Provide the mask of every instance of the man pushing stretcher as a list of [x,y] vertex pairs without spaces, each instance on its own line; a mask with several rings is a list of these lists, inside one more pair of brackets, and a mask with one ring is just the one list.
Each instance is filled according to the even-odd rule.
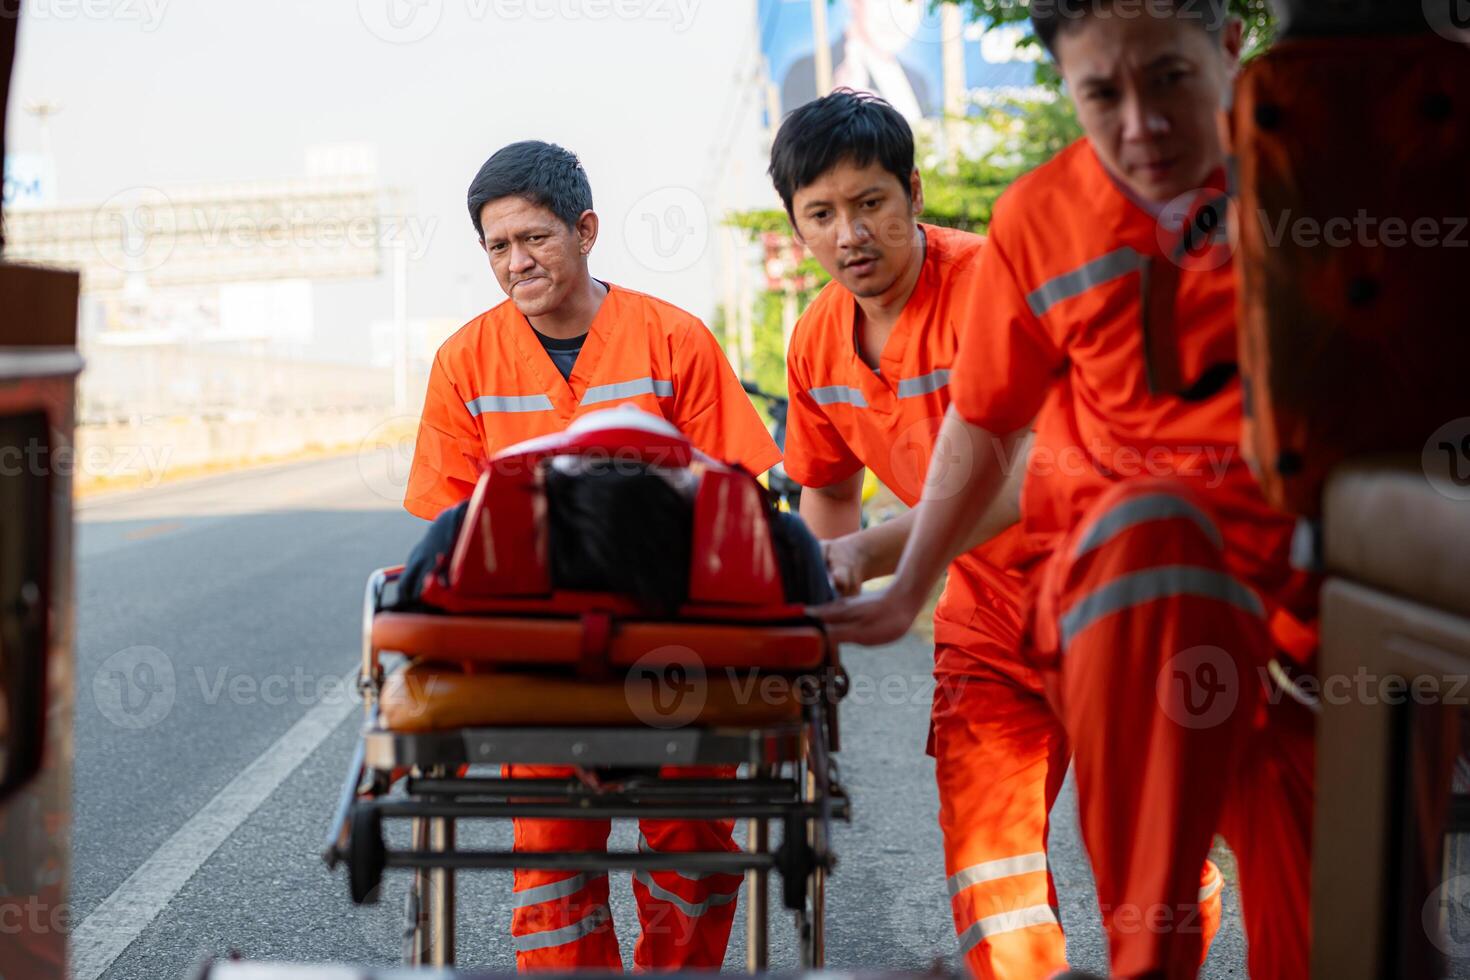
[[[913,513],[859,532],[859,489],[865,465],[907,504],[916,505],[946,408],[960,339],[967,330],[984,328],[989,292],[978,287],[985,239],[962,231],[915,223],[924,203],[911,132],[902,117],[882,100],[842,90],[801,107],[785,119],[773,145],[770,172],[797,235],[833,278],[796,325],[788,357],[790,406],[785,467],[804,488],[801,511],[825,544],[836,582],[855,592],[863,580],[892,572],[912,524]],[[935,756],[948,888],[961,953],[972,973],[981,978],[1040,978],[1066,966],[1065,946],[1047,859],[1048,815],[1062,784],[1069,756],[1065,731],[1043,697],[1042,674],[1018,654],[1026,578],[1037,562],[1019,527],[1014,486],[997,500],[969,537],[973,548],[952,564],[934,619],[936,685],[929,752]],[[1208,861],[1201,882],[1201,915],[1195,925],[1208,943],[1220,921],[1222,878]]]
[[[673,422],[703,452],[760,474],[781,457],[707,327],[672,304],[592,278],[587,263],[599,230],[587,177],[576,157],[558,146],[532,141],[509,145],[487,160],[469,189],[469,213],[497,280],[509,299],[467,324],[443,345],[434,361],[405,501],[408,511],[429,520],[469,497],[487,460],[512,444],[562,430],[587,413],[627,403]],[[609,912],[607,874],[518,870],[515,879],[512,931],[520,969],[622,968],[618,943]],[[639,872],[633,884],[643,930],[633,956],[638,968],[718,969],[723,962],[742,876],[731,873],[686,877],[673,871]],[[516,851],[605,850],[609,821],[516,819]],[[731,821],[645,820],[640,844],[653,851],[735,851]],[[513,776],[564,776],[566,768],[513,766]],[[718,775],[726,770],[690,769],[687,775]]]
[[1114,977],[1188,978],[1200,965],[1199,871],[1217,831],[1226,836],[1238,859],[1252,978],[1307,977],[1313,729],[1308,711],[1290,698],[1266,700],[1260,680],[1271,658],[1310,659],[1316,584],[1289,562],[1294,522],[1268,505],[1239,452],[1243,394],[1236,372],[1236,283],[1219,229],[1226,177],[1215,117],[1226,100],[1241,44],[1241,24],[1226,17],[1224,0],[1184,0],[1144,5],[1103,0],[1063,0],[1032,8],[1035,31],[1056,59],[1087,136],[1015,184],[996,205],[950,377],[953,400],[939,436],[917,516],[891,587],[818,610],[836,639],[885,643],[906,631],[935,581],[1006,486],[1006,468],[1027,431],[1036,429],[1022,497],[1023,524],[1041,557],[1020,592],[1019,662],[1039,671],[1048,703],[1072,744],[1083,835],[1094,869]]

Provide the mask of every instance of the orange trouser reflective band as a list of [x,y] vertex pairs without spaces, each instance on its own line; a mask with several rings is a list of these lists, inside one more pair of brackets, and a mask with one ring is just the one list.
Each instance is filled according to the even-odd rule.
[[[593,967],[620,971],[621,955],[608,904],[607,873],[516,870],[512,930],[518,968],[524,971]],[[634,951],[634,965],[640,969],[687,969],[718,970],[723,963],[743,876],[736,874],[700,874],[663,870],[634,873],[633,889],[642,930]],[[605,851],[611,825],[609,820],[515,819],[515,851]],[[732,839],[733,821],[692,821],[640,820],[640,850],[662,852],[739,850]],[[508,766],[509,774],[521,778],[569,777],[574,771],[568,767]],[[662,774],[709,778],[734,774],[729,768],[665,768]]]
[[972,974],[984,979],[1045,977],[1066,967],[1064,938],[1056,911],[1057,901],[1047,864],[1046,843],[1049,811],[1063,782],[1067,765],[1066,735],[1045,699],[1006,678],[938,677],[933,709],[933,741],[949,891],[961,952]]
[[1252,979],[1307,975],[1311,728],[1288,724],[1300,707],[1286,701],[1264,710],[1260,672],[1271,654],[1265,599],[1226,567],[1226,542],[1208,506],[1176,482],[1140,478],[1116,484],[1099,498],[1045,566],[1033,625],[1040,662],[1049,669],[1048,690],[1072,742],[1083,837],[1093,864],[1114,976],[1195,977],[1202,958],[1205,926],[1199,905],[1200,869],[1218,829],[1238,854]]
[[[1047,862],[1048,816],[1065,777],[1069,753],[1062,724],[1044,697],[999,674],[994,677],[943,677],[937,681],[933,719],[933,740],[949,890],[960,950],[971,973],[982,980],[1043,977],[1066,967],[1064,935],[1057,913],[1057,897]],[[1200,918],[1205,952],[1221,923],[1223,878],[1213,863],[1206,861],[1199,885]]]

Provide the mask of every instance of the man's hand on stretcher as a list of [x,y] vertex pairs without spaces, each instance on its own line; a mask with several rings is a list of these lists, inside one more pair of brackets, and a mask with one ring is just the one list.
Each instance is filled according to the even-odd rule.
[[[844,598],[809,611],[823,621],[834,641],[874,645],[896,641],[909,630],[940,575],[951,561],[1014,525],[1020,518],[1020,494],[1030,442],[1029,427],[1001,438],[970,424],[951,409],[937,439],[935,457],[946,460],[946,466],[931,466],[920,505],[895,520],[823,543],[834,585]],[[862,593],[860,584],[868,579],[891,573],[896,577],[885,589]]]

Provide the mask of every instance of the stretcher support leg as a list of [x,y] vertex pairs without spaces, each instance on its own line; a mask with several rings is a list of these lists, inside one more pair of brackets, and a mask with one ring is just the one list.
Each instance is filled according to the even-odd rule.
[[[426,869],[415,869],[407,906],[408,918],[404,960],[407,966],[427,966],[429,953],[428,945],[432,929],[432,916],[429,906],[430,884],[430,872]],[[410,833],[412,850],[427,851],[429,839],[429,821],[425,818],[412,818]]]
[[[768,870],[752,869],[746,875],[747,955],[747,971],[752,974],[767,972],[769,966],[769,935],[768,930],[769,884]],[[752,818],[748,825],[748,850],[753,853],[767,853],[770,848],[768,819]],[[775,773],[773,767],[761,767],[757,773],[760,777],[769,778]]]
[[[455,870],[449,867],[441,867],[430,870],[430,926],[429,957],[430,965],[441,967],[454,966],[456,956],[456,935]],[[455,845],[455,824],[451,818],[434,818],[429,821],[431,850],[442,853],[452,851]]]
[[[811,875],[808,889],[812,909],[810,967],[814,969],[822,969],[825,964],[825,869],[818,863]],[[818,824],[812,823],[808,828],[809,842],[818,853],[824,852],[825,842],[821,839],[821,831]],[[809,770],[807,774],[807,800],[812,801],[818,800],[819,788],[816,772]]]

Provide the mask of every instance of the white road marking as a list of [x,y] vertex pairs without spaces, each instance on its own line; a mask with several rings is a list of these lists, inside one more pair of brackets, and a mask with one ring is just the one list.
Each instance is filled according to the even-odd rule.
[[[341,695],[314,706],[279,739],[234,778],[147,859],[72,932],[70,960],[72,980],[96,980],[159,915],[215,851],[339,725],[359,704],[353,697]],[[345,677],[341,692],[355,690],[356,670]]]

